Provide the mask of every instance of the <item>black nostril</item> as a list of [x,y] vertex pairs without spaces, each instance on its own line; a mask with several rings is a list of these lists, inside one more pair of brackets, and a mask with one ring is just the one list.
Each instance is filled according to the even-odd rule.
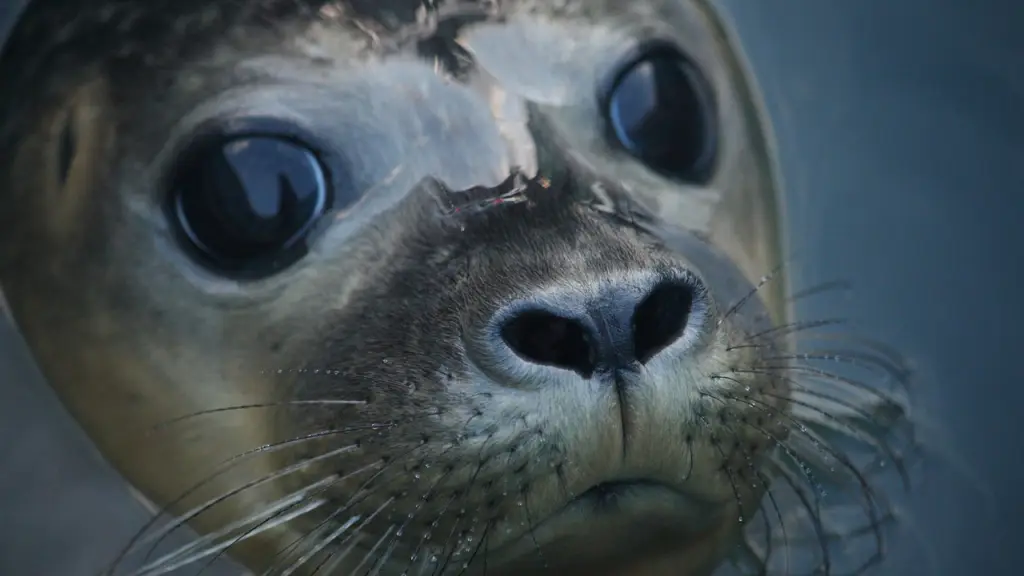
[[648,291],[632,282],[607,282],[597,294],[580,300],[579,294],[568,292],[547,294],[545,303],[527,302],[501,321],[499,331],[501,343],[521,360],[537,365],[544,365],[573,371],[588,379],[599,373],[638,369],[638,364],[645,364],[680,337],[689,323],[694,304],[695,291],[690,282],[661,281]]
[[586,328],[578,321],[540,310],[528,310],[516,315],[501,327],[501,335],[506,344],[518,355],[531,362],[573,370],[586,378],[591,377],[596,367],[596,354],[595,347]]
[[647,297],[636,307],[633,318],[634,354],[639,362],[645,363],[678,338],[686,328],[688,318],[692,309],[694,295],[692,287],[678,283],[662,283],[649,293]]

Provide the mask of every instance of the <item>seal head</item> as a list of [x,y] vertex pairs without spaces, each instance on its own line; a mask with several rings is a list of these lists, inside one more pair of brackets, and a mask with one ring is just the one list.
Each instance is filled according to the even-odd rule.
[[[707,574],[736,553],[768,567],[774,543],[755,551],[744,534],[775,478],[794,487],[813,486],[802,471],[818,463],[849,480],[863,476],[804,421],[872,443],[854,416],[866,399],[890,407],[894,400],[827,372],[803,373],[832,384],[831,406],[799,396],[810,388],[793,365],[790,324],[780,264],[779,213],[764,124],[730,41],[707,6],[687,0],[560,2],[461,2],[258,0],[60,2],[39,0],[25,14],[0,60],[4,113],[0,129],[0,277],[14,317],[58,394],[108,459],[157,507],[177,517],[148,541],[187,523],[202,535],[194,545],[150,561],[133,574],[158,574],[228,552],[258,573]],[[862,362],[897,374],[874,355]],[[793,505],[818,521],[820,507]]]

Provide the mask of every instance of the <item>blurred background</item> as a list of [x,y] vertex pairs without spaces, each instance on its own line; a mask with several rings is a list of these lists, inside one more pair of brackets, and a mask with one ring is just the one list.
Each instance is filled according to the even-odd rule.
[[[849,316],[860,332],[876,335],[907,354],[920,372],[918,411],[930,426],[926,438],[950,458],[927,468],[923,483],[902,502],[908,518],[892,539],[887,562],[872,574],[938,576],[1010,575],[1022,573],[1020,517],[1024,516],[1024,386],[1021,363],[1024,322],[1021,288],[1024,259],[1024,57],[1024,3],[1015,0],[719,0],[718,4],[737,30],[772,117],[786,188],[790,246],[798,255],[796,286],[840,279],[852,282],[855,289],[845,297],[809,301],[803,311],[816,317]],[[33,366],[25,348],[8,324],[0,324],[0,576],[87,575],[94,574],[148,517],[61,408]],[[0,38],[8,31],[23,0],[0,1]],[[226,565],[208,574],[231,576],[239,572]]]

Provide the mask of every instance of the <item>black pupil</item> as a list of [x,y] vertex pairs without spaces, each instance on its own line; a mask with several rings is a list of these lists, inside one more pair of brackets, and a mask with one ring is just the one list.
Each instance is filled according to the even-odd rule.
[[698,179],[703,178],[713,158],[713,115],[704,81],[696,67],[680,54],[671,50],[660,50],[648,54],[634,63],[621,74],[609,93],[607,114],[616,138],[630,153],[642,160],[655,170],[683,178]]
[[316,156],[308,149],[294,142],[271,136],[248,136],[219,140],[195,150],[192,158],[181,167],[177,175],[178,217],[187,234],[199,248],[217,260],[242,261],[268,256],[295,245],[323,211],[326,197],[325,176]]

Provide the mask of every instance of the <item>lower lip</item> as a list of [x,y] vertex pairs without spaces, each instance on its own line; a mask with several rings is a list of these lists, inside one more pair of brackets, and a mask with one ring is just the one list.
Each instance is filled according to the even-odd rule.
[[589,505],[602,512],[618,512],[632,500],[656,496],[654,492],[661,492],[665,495],[671,495],[682,497],[678,492],[662,484],[648,481],[617,481],[603,483],[591,488],[571,501],[567,506]]
[[[656,541],[677,543],[696,536],[708,529],[721,518],[721,508],[697,500],[672,487],[656,482],[641,480],[608,482],[597,485],[578,495],[560,509],[534,526],[528,537],[523,535],[492,551],[498,556],[513,559],[533,555],[538,544],[561,555],[574,556],[577,552],[585,554],[594,553],[598,559],[604,555],[603,551],[594,549],[594,542],[633,542],[624,547],[634,552]],[[609,550],[609,559],[619,553]]]
[[655,526],[687,532],[701,531],[716,520],[720,509],[716,506],[696,499],[672,487],[654,481],[639,480],[608,482],[597,485],[578,495],[550,517],[542,521],[536,526],[538,533],[547,531],[553,538],[578,531],[579,525],[587,525],[591,529],[597,529],[602,525],[609,528],[628,526]]

